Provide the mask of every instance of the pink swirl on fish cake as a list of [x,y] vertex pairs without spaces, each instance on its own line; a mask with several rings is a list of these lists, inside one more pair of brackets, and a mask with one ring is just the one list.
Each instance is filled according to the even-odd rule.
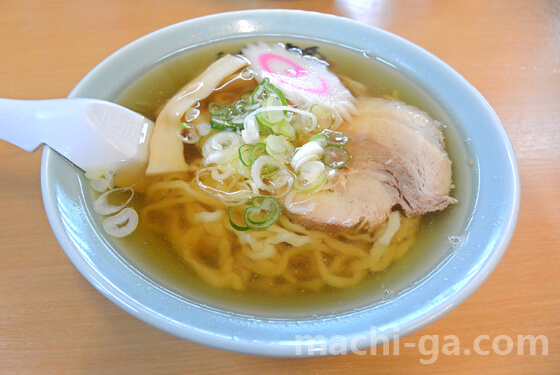
[[[315,71],[309,72],[301,66],[286,58],[272,53],[263,53],[258,58],[263,70],[267,72],[282,83],[290,86],[298,90],[306,91],[318,95],[328,94],[329,90],[327,82]],[[286,69],[281,73],[273,71],[270,65],[275,60],[276,60],[289,65],[294,69]],[[311,84],[306,87],[296,83],[302,81]],[[313,87],[317,81],[321,87]]]

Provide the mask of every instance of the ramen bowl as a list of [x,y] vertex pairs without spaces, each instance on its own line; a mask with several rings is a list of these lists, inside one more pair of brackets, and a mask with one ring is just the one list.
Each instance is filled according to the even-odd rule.
[[[149,324],[184,339],[221,349],[266,356],[312,356],[361,350],[413,332],[443,316],[461,303],[481,285],[497,265],[506,250],[513,233],[519,209],[519,177],[512,147],[496,114],[477,90],[449,66],[425,50],[391,33],[340,17],[310,12],[278,10],[255,10],[220,14],[194,19],[156,31],[120,49],[97,66],[73,90],[69,97],[90,97],[122,102],[125,92],[146,87],[146,77],[187,63],[224,50],[233,52],[246,41],[273,40],[301,45],[318,45],[349,53],[353,62],[358,57],[382,68],[383,74],[378,77],[394,83],[404,101],[418,106],[443,123],[448,153],[453,163],[454,196],[459,201],[444,211],[424,218],[430,224],[420,231],[417,246],[387,269],[350,290],[278,297],[264,293],[252,295],[206,287],[170,259],[159,260],[157,266],[152,265],[149,248],[136,252],[130,244],[107,236],[102,229],[101,219],[92,211],[92,193],[84,174],[51,149],[45,148],[42,165],[42,189],[47,214],[57,239],[75,266],[98,290],[123,309]],[[168,89],[179,87],[186,82],[173,83],[177,77],[170,76]],[[151,80],[164,85],[167,79]]]

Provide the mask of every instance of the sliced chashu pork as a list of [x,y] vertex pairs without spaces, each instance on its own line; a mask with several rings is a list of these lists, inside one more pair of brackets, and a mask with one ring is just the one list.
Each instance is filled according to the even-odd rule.
[[386,221],[393,210],[399,206],[407,216],[414,216],[443,209],[456,200],[448,195],[452,186],[451,171],[451,161],[445,151],[441,125],[423,111],[399,101],[363,97],[359,99],[357,105],[360,115],[354,118],[351,124],[338,129],[350,137],[350,142],[346,147],[353,158],[340,170],[341,182],[333,188],[310,195],[298,194],[292,202],[305,202],[316,206],[313,210],[304,214],[292,214],[293,219],[307,227],[336,232],[356,228],[370,231],[375,229]]

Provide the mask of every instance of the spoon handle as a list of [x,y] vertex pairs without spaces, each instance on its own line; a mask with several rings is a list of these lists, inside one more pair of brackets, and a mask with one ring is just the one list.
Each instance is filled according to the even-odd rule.
[[30,152],[36,151],[44,143],[82,169],[86,170],[92,167],[114,165],[124,162],[147,159],[147,145],[153,123],[143,116],[118,105],[103,100],[80,98],[70,99],[28,100],[0,99],[0,138]]
[[[26,100],[0,99],[0,139],[7,141],[29,152],[33,152],[47,141],[50,124],[55,121],[61,121],[62,114],[55,112],[60,109],[60,105],[54,105],[57,100]],[[70,106],[66,106],[66,113]]]

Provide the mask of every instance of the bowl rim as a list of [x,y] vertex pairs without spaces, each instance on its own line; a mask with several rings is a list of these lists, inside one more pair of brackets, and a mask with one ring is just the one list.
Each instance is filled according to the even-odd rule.
[[[468,121],[483,120],[488,141],[481,141],[480,148],[499,146],[494,155],[493,168],[483,164],[484,160],[477,160],[481,186],[499,182],[500,199],[494,196],[489,201],[485,195],[478,196],[478,207],[486,214],[473,217],[471,230],[484,227],[487,232],[486,243],[469,235],[462,246],[477,250],[477,255],[453,255],[437,271],[437,277],[452,280],[448,285],[439,285],[435,288],[425,283],[417,286],[413,292],[402,295],[391,303],[397,304],[384,315],[385,320],[372,331],[368,324],[377,315],[371,308],[359,312],[342,316],[328,316],[315,320],[288,320],[253,317],[227,313],[196,304],[185,304],[184,300],[166,291],[133,270],[123,268],[124,276],[109,274],[96,263],[106,244],[102,238],[84,234],[74,226],[80,211],[80,206],[68,216],[69,209],[64,202],[65,184],[80,188],[80,183],[75,176],[65,176],[59,170],[66,161],[50,148],[45,147],[41,168],[42,193],[47,216],[57,239],[71,261],[90,283],[113,302],[136,317],[160,329],[185,339],[217,348],[249,354],[287,357],[333,354],[323,349],[336,345],[346,345],[346,351],[361,350],[384,342],[384,338],[390,339],[409,334],[444,316],[478,289],[495,268],[507,249],[517,223],[520,201],[520,185],[518,168],[512,146],[497,115],[480,93],[456,71],[428,51],[392,33],[342,17],[315,12],[296,10],[270,9],[220,13],[192,19],[162,28],[136,40],[110,55],[87,74],[68,97],[80,96],[86,87],[99,92],[104,97],[111,96],[116,88],[102,89],[99,77],[109,76],[122,68],[122,62],[137,57],[142,60],[141,54],[144,48],[163,42],[160,54],[175,52],[178,39],[187,35],[196,40],[219,36],[248,35],[274,31],[274,26],[266,26],[262,19],[267,18],[271,24],[284,23],[294,27],[287,28],[297,35],[302,35],[309,24],[326,26],[338,30],[350,29],[359,37],[374,37],[386,45],[381,47],[401,69],[412,71],[427,80],[436,70],[441,83],[435,89],[435,95],[445,89],[445,85],[453,85],[454,95],[476,109]],[[461,274],[453,269],[464,257],[477,261]],[[344,41],[343,33],[330,32],[323,39],[340,43]],[[431,303],[420,307],[414,297],[419,293],[432,297]],[[202,34],[210,21],[222,26],[206,35]],[[388,46],[398,47],[399,54],[387,50]],[[297,332],[307,337],[305,341],[297,340]],[[413,307],[409,313],[403,313],[406,306]],[[179,309],[182,314],[174,313],[171,309]],[[473,128],[477,133],[482,132],[482,128]],[[306,26],[297,27],[305,19]],[[351,342],[359,336],[361,341]]]

